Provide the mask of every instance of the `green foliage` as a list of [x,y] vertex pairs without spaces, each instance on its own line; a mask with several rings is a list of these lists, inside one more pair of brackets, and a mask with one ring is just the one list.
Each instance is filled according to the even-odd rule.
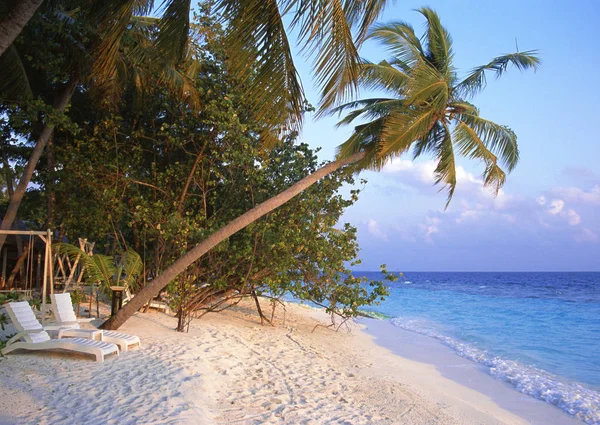
[[[130,249],[115,255],[111,256],[96,253],[90,256],[78,247],[67,243],[62,243],[52,246],[58,254],[65,255],[73,262],[78,261],[84,268],[85,279],[91,284],[99,282],[102,288],[105,292],[109,291],[110,286],[126,286],[134,290],[137,288],[142,272],[142,262],[139,254]],[[85,299],[85,295],[77,291],[72,293],[72,297]],[[73,300],[76,305],[81,302]]]
[[374,25],[368,37],[378,41],[391,53],[391,59],[374,64],[365,60],[360,69],[359,83],[365,88],[383,91],[391,97],[359,100],[337,106],[332,112],[341,114],[350,110],[338,125],[349,125],[359,118],[364,122],[355,127],[353,135],[338,148],[338,157],[346,157],[360,151],[366,154],[358,167],[379,170],[390,160],[413,149],[414,158],[426,153],[433,155],[438,161],[436,169],[436,184],[445,184],[448,189],[448,204],[452,198],[457,182],[455,157],[457,153],[471,159],[479,160],[484,163],[483,179],[486,186],[491,186],[497,193],[505,182],[506,174],[502,167],[509,172],[517,165],[519,154],[516,135],[511,129],[480,117],[478,109],[467,101],[486,86],[486,72],[492,72],[499,78],[511,64],[520,70],[537,69],[540,63],[535,51],[520,52],[498,57],[486,65],[476,68],[461,82],[453,65],[452,39],[435,12],[427,7],[417,11],[426,18],[426,29],[423,37],[418,37],[411,26],[403,21]]
[[7,317],[4,313],[0,313],[0,328],[3,332],[5,329],[5,325],[7,325],[9,321],[8,320],[8,315]]
[[[74,240],[82,235],[95,242],[96,255],[89,256],[71,244],[57,244],[54,249],[85,266],[86,281],[101,282],[104,288],[119,283],[133,286],[150,280],[208,236],[244,212],[284,190],[320,167],[316,154],[292,134],[266,153],[261,136],[268,121],[255,121],[254,104],[228,72],[226,50],[222,44],[223,30],[211,17],[198,16],[194,28],[202,36],[189,44],[199,62],[190,77],[202,108],[196,110],[186,98],[173,96],[167,84],[145,85],[142,109],[136,81],[124,78],[121,94],[111,108],[99,108],[95,100],[94,81],[82,81],[65,116],[70,122],[55,131],[52,147],[53,167],[44,162],[35,177],[35,186],[27,194],[23,218],[40,226],[50,222],[60,229],[60,239]],[[387,293],[383,282],[369,282],[352,276],[349,266],[357,263],[358,248],[355,228],[348,224],[338,224],[344,210],[356,201],[360,191],[352,190],[346,197],[340,193],[341,186],[354,183],[352,173],[338,170],[320,181],[285,205],[226,240],[190,267],[169,285],[167,291],[171,304],[179,314],[181,331],[191,315],[218,310],[243,297],[263,295],[277,298],[287,294],[325,306],[331,312],[346,317],[358,315],[360,307],[376,302]],[[19,108],[11,107],[7,126],[14,129],[34,126],[33,117],[17,122]],[[50,218],[46,207],[51,203],[54,213]]]

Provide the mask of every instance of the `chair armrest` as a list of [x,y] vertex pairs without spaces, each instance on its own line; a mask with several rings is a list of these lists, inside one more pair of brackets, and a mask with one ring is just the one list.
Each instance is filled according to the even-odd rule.
[[98,318],[92,317],[88,318],[79,318],[78,317],[77,322],[82,323],[88,323],[97,319]]
[[77,325],[80,323],[77,321],[73,321],[71,322],[53,322],[44,326],[45,331],[46,330],[58,330],[67,327],[75,325]]
[[43,332],[46,330],[44,329],[36,329],[34,330],[30,330],[22,331],[16,334],[6,342],[6,346],[10,345],[15,342],[19,340],[22,337],[29,334],[33,334]]

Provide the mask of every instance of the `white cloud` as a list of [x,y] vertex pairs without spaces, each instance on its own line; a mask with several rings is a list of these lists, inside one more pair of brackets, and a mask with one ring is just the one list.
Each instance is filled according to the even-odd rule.
[[456,220],[456,223],[459,224],[470,219],[474,220],[478,218],[480,214],[480,212],[475,210],[464,210]]
[[440,232],[439,226],[441,221],[438,217],[431,217],[427,216],[425,219],[425,224],[419,225],[424,232],[424,238],[427,243],[433,244],[432,234],[433,235]]
[[556,215],[560,213],[563,209],[565,205],[564,201],[560,199],[554,199],[550,204],[547,210],[548,213],[552,215]]
[[457,166],[456,169],[457,185],[461,183],[474,183],[478,185],[483,185],[483,180],[479,179],[476,178],[473,174],[468,172],[461,166]]
[[594,232],[588,228],[583,228],[580,233],[579,233],[575,235],[575,239],[576,241],[581,243],[586,242],[594,242],[598,241],[598,235]]
[[387,240],[387,234],[380,229],[379,225],[375,220],[371,219],[369,219],[367,223],[367,229],[369,233],[370,234],[375,237],[383,240]]
[[546,201],[546,200],[545,196],[542,195],[537,198],[536,199],[536,203],[541,206],[545,205]]
[[435,181],[435,171],[436,165],[435,161],[431,160],[420,162],[416,162],[409,160],[399,158],[391,161],[383,168],[383,172],[392,173],[403,173],[408,174],[419,182],[433,185]]
[[571,202],[592,205],[600,205],[600,185],[596,185],[588,191],[582,189],[577,187],[559,188],[552,189],[552,192]]
[[581,218],[579,214],[574,210],[573,209],[569,209],[566,214],[569,225],[577,225],[581,223]]

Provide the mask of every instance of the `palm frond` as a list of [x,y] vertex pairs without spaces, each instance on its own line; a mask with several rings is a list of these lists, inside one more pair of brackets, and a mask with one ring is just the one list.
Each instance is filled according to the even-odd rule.
[[392,99],[385,99],[365,105],[363,108],[356,109],[350,112],[335,125],[338,127],[352,123],[354,120],[360,117],[367,120],[373,120],[388,115],[392,110],[402,108],[404,107],[404,103],[402,100]]
[[370,90],[384,90],[394,92],[397,94],[403,90],[410,79],[409,75],[391,65],[386,61],[375,64],[364,61],[360,66],[359,83],[363,88]]
[[394,58],[399,61],[407,67],[411,68],[420,60],[425,59],[425,53],[421,44],[420,39],[415,35],[413,27],[404,22],[393,22],[386,24],[376,24],[370,32],[368,38],[378,40]]
[[156,42],[156,46],[162,55],[166,56],[166,61],[172,64],[177,64],[184,60],[188,44],[190,27],[190,14],[191,0],[165,0],[160,7],[161,18],[159,24],[159,33]]
[[118,271],[113,258],[109,256],[100,254],[94,254],[91,258],[94,264],[95,264],[95,268],[90,269],[90,272],[94,272],[93,278],[94,277],[106,288],[113,284],[114,277],[117,275]]
[[416,141],[415,141],[413,149],[413,160],[425,153],[437,153],[440,147],[446,136],[447,131],[444,123],[440,121],[436,121],[431,130],[423,137]]
[[385,124],[385,118],[380,118],[367,123],[356,126],[353,135],[344,143],[337,147],[336,159],[345,158],[359,152],[365,152],[365,157],[355,164],[355,170],[359,171],[367,169],[372,170],[380,170],[385,164],[386,160],[379,157],[378,152],[378,148],[380,141],[380,137]]
[[483,160],[486,164],[495,163],[497,162],[497,157],[490,151],[486,145],[480,138],[477,132],[463,121],[459,121],[453,132],[453,138],[460,154],[470,159],[478,159]]
[[135,10],[135,1],[130,0],[128,1],[109,1],[104,8],[93,8],[94,14],[99,13],[102,18],[99,31],[103,32],[102,40],[97,49],[96,57],[92,69],[92,80],[96,81],[101,92],[111,90],[110,84],[113,84],[117,76],[117,64],[122,38],[130,22]]
[[88,283],[94,283],[102,281],[103,275],[98,268],[96,263],[92,257],[78,247],[67,243],[60,243],[53,246],[54,250],[61,255],[66,255],[72,263],[77,262],[84,267],[84,274]]
[[420,61],[414,65],[411,77],[405,94],[407,103],[416,107],[429,107],[435,109],[437,113],[441,115],[446,108],[450,94],[450,88],[446,79],[433,67],[428,62]]
[[17,49],[13,43],[7,49],[0,57],[0,100],[9,102],[14,101],[19,101],[32,97],[32,91],[30,86],[29,79],[22,61]]
[[311,54],[316,54],[314,65],[314,70],[317,84],[322,87],[319,115],[323,114],[327,109],[338,102],[347,100],[356,93],[359,71],[360,59],[357,48],[353,39],[352,28],[341,0],[325,0],[327,4],[322,20],[314,23],[320,27],[314,32],[318,37],[311,36],[307,41]]
[[413,142],[422,138],[431,130],[435,123],[435,110],[431,109],[416,110],[408,109],[392,111],[386,119],[381,138],[381,142],[379,146],[379,157],[389,159],[400,156],[410,148]]
[[[358,81],[358,68],[360,61],[357,48],[365,40],[369,28],[385,7],[387,0],[288,0],[283,2],[285,12],[293,13],[293,17],[290,25],[291,29],[298,28],[298,37],[304,51],[315,58],[314,67],[316,80],[321,89],[322,96],[318,115],[322,115],[334,104],[346,101],[351,95],[356,93],[356,88]],[[356,30],[354,38],[352,30]]]
[[229,64],[232,72],[246,88],[246,97],[250,102],[256,121],[269,123],[269,127],[282,124],[288,129],[298,129],[302,121],[302,114],[305,97],[293,60],[289,43],[280,11],[276,0],[255,1],[247,0],[221,0],[218,5],[224,17],[228,22],[228,31],[225,42],[230,58]]
[[483,175],[484,179],[484,185],[488,187],[492,187],[496,195],[498,194],[501,188],[505,183],[506,179],[506,175],[504,171],[499,167],[497,163],[491,163],[487,165]]
[[91,258],[89,255],[78,247],[74,245],[66,243],[58,243],[53,245],[53,249],[60,255],[66,255],[71,262],[77,261],[86,267],[86,268],[91,265],[93,266]]
[[476,106],[467,101],[461,100],[453,101],[448,103],[448,110],[449,114],[454,114],[452,115],[460,114],[464,114],[464,113],[473,115],[477,116],[479,115],[479,111]]
[[383,119],[379,119],[368,123],[359,125],[355,127],[353,135],[348,140],[337,147],[336,152],[336,159],[345,158],[361,151],[365,145],[367,145],[377,140],[379,135],[378,131],[380,131],[383,125]]
[[448,78],[452,70],[451,65],[453,57],[452,48],[452,39],[447,30],[443,27],[437,14],[432,8],[424,7],[417,10],[426,18],[427,24],[427,54],[428,60],[444,77]]
[[461,114],[459,119],[475,131],[488,148],[497,155],[499,159],[509,172],[513,170],[517,164],[519,159],[519,152],[516,134],[510,128],[506,127],[472,114]]
[[163,68],[159,78],[159,82],[165,85],[173,96],[180,99],[185,99],[193,109],[198,110],[201,104],[195,84],[194,79],[189,77],[185,72],[172,65],[168,66],[163,67]]
[[442,124],[438,137],[439,141],[437,149],[436,148],[438,162],[435,171],[435,184],[445,184],[448,191],[448,195],[446,205],[447,208],[455,192],[457,181],[455,157],[451,134],[446,124]]
[[138,279],[142,274],[143,266],[142,260],[139,254],[132,250],[126,250],[121,256],[122,270],[122,274],[121,278],[127,286],[136,290]]
[[486,76],[487,71],[493,72],[498,79],[506,71],[509,65],[512,65],[521,71],[531,69],[537,70],[541,62],[537,54],[537,50],[530,51],[513,53],[497,57],[487,64],[473,69],[467,77],[455,87],[456,91],[461,94],[467,96],[473,96],[481,91],[487,85]]

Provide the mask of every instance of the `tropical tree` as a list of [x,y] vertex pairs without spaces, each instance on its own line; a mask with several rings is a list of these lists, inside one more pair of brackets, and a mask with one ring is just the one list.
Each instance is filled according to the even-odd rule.
[[5,52],[19,34],[23,28],[41,5],[44,0],[20,0],[18,1],[6,1],[0,8],[0,56]]
[[361,65],[360,83],[362,87],[381,90],[389,96],[352,101],[334,108],[333,113],[349,112],[337,125],[349,124],[360,118],[365,121],[355,127],[353,135],[337,149],[339,157],[346,157],[361,152],[365,155],[357,165],[361,169],[379,170],[390,160],[404,154],[413,148],[413,159],[425,153],[435,156],[438,162],[435,170],[436,182],[447,185],[449,204],[456,186],[455,152],[470,159],[481,160],[485,166],[483,177],[484,185],[493,187],[496,194],[505,182],[506,173],[513,170],[519,159],[517,136],[509,127],[495,123],[480,116],[479,111],[469,100],[486,86],[486,72],[491,71],[499,78],[511,64],[521,70],[538,67],[540,62],[535,51],[519,52],[497,57],[487,64],[474,68],[464,79],[460,79],[453,64],[452,38],[441,24],[438,16],[432,9],[423,8],[418,11],[425,17],[427,24],[425,36],[418,38],[411,26],[404,22],[376,25],[369,36],[382,43],[392,57],[377,64],[366,61]]
[[505,173],[500,167],[499,162],[510,172],[519,160],[516,136],[510,129],[479,117],[477,109],[467,101],[485,87],[487,71],[501,77],[510,64],[522,70],[539,67],[539,60],[533,51],[499,56],[487,64],[473,69],[463,80],[458,79],[453,63],[452,42],[450,35],[440,22],[438,15],[432,9],[424,8],[419,11],[427,21],[426,33],[420,39],[409,24],[402,22],[377,26],[369,33],[369,37],[382,42],[393,55],[391,60],[375,65],[365,61],[359,67],[359,82],[366,88],[382,88],[394,96],[390,98],[359,100],[336,107],[333,112],[352,110],[339,124],[349,123],[362,116],[372,118],[370,122],[356,126],[351,138],[340,146],[337,159],[316,171],[274,197],[254,207],[215,232],[174,263],[141,290],[131,302],[102,326],[107,329],[116,329],[190,265],[215,246],[251,223],[282,205],[331,172],[348,165],[356,167],[356,172],[366,169],[380,169],[389,159],[405,154],[413,145],[417,156],[425,152],[432,153],[439,160],[436,170],[437,182],[449,186],[449,201],[456,185],[455,146],[459,153],[470,158],[483,159],[485,164],[484,181],[498,190],[505,181]]
[[54,250],[59,254],[66,255],[71,261],[80,263],[83,267],[86,282],[92,284],[97,282],[105,293],[110,293],[110,286],[116,285],[125,286],[133,290],[136,289],[141,279],[143,267],[142,259],[138,253],[130,249],[116,255],[110,256],[97,253],[90,255],[74,245],[66,243],[59,243],[54,246]]
[[[254,119],[264,124],[261,135],[266,145],[274,145],[282,131],[299,128],[306,101],[299,78],[294,65],[283,16],[289,14],[293,16],[289,28],[299,30],[299,40],[309,52],[316,55],[315,76],[323,91],[323,109],[346,96],[357,81],[359,59],[357,48],[365,38],[368,28],[384,8],[386,0],[359,1],[270,0],[261,1],[217,0],[217,9],[227,23],[229,31],[225,44],[230,54],[232,70],[247,89],[247,96],[253,103]],[[111,0],[93,2],[92,8],[78,7],[77,2],[66,4],[63,9],[79,11],[80,18],[94,27],[101,39],[85,51],[74,55],[80,59],[89,56],[93,58],[90,74],[85,76],[80,69],[72,70],[63,88],[58,91],[52,102],[56,113],[62,114],[81,79],[89,76],[103,95],[114,101],[118,96],[119,79],[125,75],[140,79],[146,72],[124,73],[122,53],[133,26],[152,19],[145,17],[156,9],[154,0]],[[159,28],[152,39],[153,57],[162,63],[171,65],[186,62],[190,40],[190,14],[191,0],[168,0],[157,9],[163,16],[154,22]],[[12,197],[0,229],[10,229],[37,164],[53,132],[54,124],[45,125],[36,142],[35,147]],[[17,13],[19,8],[13,8],[0,23],[0,38],[4,29],[16,28],[20,30],[35,10],[32,0],[21,4],[30,4],[31,14]],[[20,60],[14,49],[8,58],[0,52],[0,60],[9,61],[9,69],[22,69]],[[72,16],[51,3],[51,16]],[[7,48],[17,35],[6,38]],[[6,238],[0,234],[0,249]],[[170,75],[179,78],[182,74],[175,73]]]
[[[132,81],[139,101],[137,107],[141,106],[144,89],[153,84],[161,84],[169,88],[170,94],[188,101],[193,110],[198,108],[197,97],[190,77],[199,71],[193,43],[186,44],[185,54],[176,63],[155,49],[154,41],[159,33],[160,21],[152,18],[132,18],[118,45],[118,50],[111,52],[111,62],[117,68],[98,79],[91,70],[97,66],[98,61],[91,62],[87,59],[89,55],[102,47],[103,37],[81,12],[51,8],[50,13],[60,17],[48,23],[39,16],[35,25],[31,25],[28,32],[0,58],[0,65],[5,65],[4,71],[0,70],[3,80],[0,84],[0,98],[5,105],[2,109],[16,112],[20,121],[24,112],[34,117],[31,124],[37,124],[38,115],[43,117],[41,130],[37,133],[34,146],[23,170],[0,225],[1,230],[10,229],[40,159],[54,132],[56,124],[65,123],[64,113],[79,85],[85,80],[90,81],[98,103],[105,105],[115,104],[122,94],[126,83]],[[33,138],[35,125],[21,127],[23,138]],[[54,50],[50,64],[43,61],[49,53],[37,54],[44,47],[48,51]],[[50,99],[51,107],[32,98],[44,95]],[[13,90],[14,82],[25,89],[21,94]],[[50,86],[29,84],[38,78]],[[0,251],[7,236],[0,235]],[[29,57],[29,61],[23,61],[21,57]],[[19,72],[9,75],[15,68]],[[17,101],[14,96],[21,96]]]

